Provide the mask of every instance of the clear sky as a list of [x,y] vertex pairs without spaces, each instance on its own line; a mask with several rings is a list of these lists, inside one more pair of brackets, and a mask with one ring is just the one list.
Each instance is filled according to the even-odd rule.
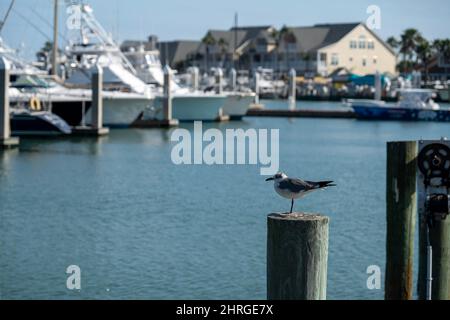
[[[205,34],[207,29],[226,29],[232,26],[235,12],[239,12],[239,25],[272,25],[278,28],[284,24],[291,26],[301,26],[319,23],[349,22],[366,21],[368,15],[366,11],[369,5],[378,5],[381,10],[381,29],[376,31],[384,39],[392,35],[398,36],[402,30],[411,27],[418,28],[428,39],[443,38],[450,38],[450,0],[344,0],[338,1],[332,0],[215,0],[92,0],[87,2],[93,6],[97,18],[107,30],[111,32],[117,40],[130,39],[144,39],[150,34],[157,34],[161,40],[192,39],[199,39]],[[51,38],[52,10],[53,0],[16,0],[15,6],[1,34],[5,41],[12,47],[21,48],[23,56],[31,58],[47,38]],[[0,20],[4,15],[11,0],[0,0]],[[64,1],[60,0],[60,20],[63,27],[66,17]]]

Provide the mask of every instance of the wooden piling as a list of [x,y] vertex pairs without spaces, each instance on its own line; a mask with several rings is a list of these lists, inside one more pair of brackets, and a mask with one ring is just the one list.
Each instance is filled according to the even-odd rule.
[[19,142],[19,138],[11,137],[10,122],[9,95],[9,73],[10,67],[8,61],[4,57],[0,57],[0,149],[6,149],[18,146]]
[[296,73],[295,69],[291,69],[289,73],[288,90],[289,110],[294,110],[296,107],[296,89],[297,85],[296,80]]
[[375,78],[375,90],[374,99],[378,101],[382,99],[382,82],[381,75],[379,71],[376,71]]
[[194,92],[198,91],[199,85],[199,71],[198,67],[192,67],[191,70],[191,83],[192,91]]
[[385,300],[410,300],[413,296],[413,264],[414,242],[415,224],[417,213],[416,176],[418,147],[415,141],[409,142],[389,142],[387,145],[387,187],[386,191],[387,211],[386,267],[385,286]]
[[215,75],[216,89],[216,94],[220,95],[223,94],[223,72],[221,68],[218,68],[216,71]]
[[260,75],[259,73],[255,71],[254,76],[254,84],[255,98],[254,103],[255,105],[259,105],[260,104],[259,99],[260,101]]
[[313,214],[294,213],[292,214],[272,214],[268,216],[267,259],[267,296],[269,300],[326,300],[327,274],[329,217]]
[[237,91],[237,73],[236,69],[232,68],[229,75],[230,77],[230,83],[231,91],[233,92]]

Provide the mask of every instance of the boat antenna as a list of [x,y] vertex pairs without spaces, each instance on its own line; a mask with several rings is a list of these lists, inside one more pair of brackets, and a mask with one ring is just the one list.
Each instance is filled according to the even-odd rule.
[[4,18],[0,22],[0,35],[5,24],[12,9],[15,2],[15,0],[12,0],[9,6]]

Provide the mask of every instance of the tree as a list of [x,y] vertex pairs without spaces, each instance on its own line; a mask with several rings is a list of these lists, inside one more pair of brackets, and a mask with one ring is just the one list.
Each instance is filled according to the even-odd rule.
[[396,50],[398,49],[400,45],[400,41],[396,38],[392,36],[390,37],[386,40],[386,42],[392,49]]
[[[411,62],[416,54],[416,52],[418,44],[423,38],[420,33],[420,32],[415,29],[410,28],[410,29],[405,30],[401,36],[400,45],[400,52],[403,56],[403,61],[407,61]],[[405,69],[407,70],[400,70],[404,72],[412,71],[409,69]]]
[[279,31],[275,29],[273,29],[270,34],[270,36],[273,40],[275,44],[275,53],[272,54],[272,64],[275,65],[276,65],[276,69],[279,70],[279,60],[278,58],[279,50],[278,50],[280,42]]
[[209,68],[208,63],[210,50],[212,46],[213,46],[216,44],[216,40],[213,36],[211,32],[209,31],[202,40],[202,42],[205,46],[206,55],[205,56],[205,71],[207,72]]
[[425,71],[425,80],[428,81],[428,65],[433,55],[433,53],[432,48],[430,44],[426,39],[422,38],[418,41],[416,49],[416,62],[418,66],[422,67]]
[[217,43],[217,44],[219,47],[222,58],[222,62],[221,63],[222,67],[224,67],[224,65],[229,44],[224,38],[220,38]]
[[278,34],[279,39],[278,43],[281,44],[281,42],[283,42],[285,47],[284,48],[285,53],[284,60],[286,61],[286,65],[289,70],[288,51],[288,47],[289,43],[291,43],[295,42],[295,37],[292,31],[285,25],[284,25]]
[[445,65],[448,65],[450,61],[450,39],[439,39],[434,41],[432,46],[435,51],[436,51],[438,56],[442,57]]
[[440,54],[447,60],[448,59],[450,59],[450,39],[438,39],[433,42],[432,47],[435,50]]

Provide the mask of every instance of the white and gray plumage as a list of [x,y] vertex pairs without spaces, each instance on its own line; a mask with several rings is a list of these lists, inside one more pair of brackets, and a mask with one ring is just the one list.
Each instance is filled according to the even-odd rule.
[[292,201],[290,213],[293,213],[294,200],[301,198],[312,192],[319,190],[323,190],[329,187],[337,186],[331,181],[319,181],[321,182],[304,181],[300,179],[290,178],[284,173],[279,173],[269,178],[265,181],[274,181],[274,188],[277,193],[281,196]]

